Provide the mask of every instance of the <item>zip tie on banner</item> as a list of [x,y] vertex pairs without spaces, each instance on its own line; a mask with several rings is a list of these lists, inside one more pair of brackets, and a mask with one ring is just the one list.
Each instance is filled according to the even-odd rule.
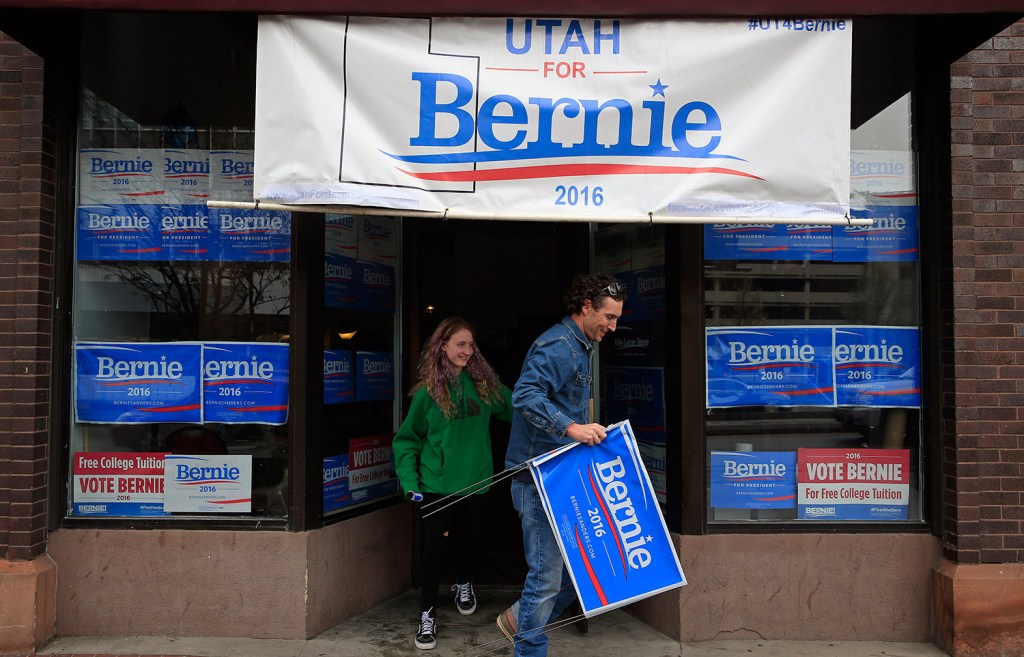
[[469,496],[460,494],[467,490],[474,489],[478,486],[489,485],[502,481],[528,468],[528,463],[524,463],[487,478],[483,479],[456,492],[424,505],[421,507],[424,511],[429,507],[433,507],[451,498],[456,498],[447,504],[438,508],[432,508],[430,511],[423,514],[424,519],[453,505],[465,500]]
[[654,222],[653,211],[649,211],[648,214],[649,220],[649,224],[652,225],[653,225]]
[[847,221],[847,225],[848,227],[852,227],[852,221],[851,217],[849,213],[848,212],[845,216],[845,217]]

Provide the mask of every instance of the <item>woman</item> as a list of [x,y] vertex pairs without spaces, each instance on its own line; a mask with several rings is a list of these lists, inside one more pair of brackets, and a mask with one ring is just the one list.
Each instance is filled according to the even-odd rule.
[[463,319],[454,317],[443,320],[426,343],[421,353],[417,383],[411,391],[411,407],[393,441],[398,478],[408,499],[426,504],[453,494],[461,496],[444,501],[427,511],[435,511],[422,519],[420,548],[421,612],[415,643],[418,648],[426,650],[435,648],[437,632],[435,606],[447,545],[450,541],[456,570],[455,603],[460,614],[469,615],[477,609],[472,583],[476,558],[480,551],[480,529],[486,512],[485,497],[493,471],[489,426],[491,416],[510,422],[512,414],[509,389],[503,385],[475,345],[473,327]]

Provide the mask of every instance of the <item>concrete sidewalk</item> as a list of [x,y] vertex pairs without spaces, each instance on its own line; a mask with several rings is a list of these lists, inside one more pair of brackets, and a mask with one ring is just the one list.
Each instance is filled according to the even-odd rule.
[[[495,625],[495,617],[515,599],[516,591],[508,588],[480,588],[478,592],[478,610],[469,617],[460,616],[450,603],[439,608],[437,646],[433,651],[418,651],[413,642],[418,616],[418,592],[411,591],[347,621],[312,639],[296,640],[220,638],[100,637],[63,637],[51,642],[38,654],[67,656],[128,655],[166,655],[200,657],[393,657],[419,655],[426,657],[459,657],[512,656],[511,644],[501,636]],[[947,654],[932,644],[882,642],[733,640],[681,644],[659,633],[622,610],[616,610],[590,619],[588,633],[582,634],[572,625],[551,631],[550,656],[557,657],[720,657],[735,655],[754,657],[942,657]]]

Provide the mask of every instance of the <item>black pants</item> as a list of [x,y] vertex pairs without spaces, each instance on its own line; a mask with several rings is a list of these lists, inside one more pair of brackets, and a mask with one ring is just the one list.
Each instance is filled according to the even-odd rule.
[[[446,564],[445,557],[449,556],[454,566],[457,583],[472,582],[481,548],[481,538],[487,498],[486,494],[474,494],[461,497],[452,497],[427,509],[427,513],[441,507],[445,508],[421,519],[420,557],[421,610],[425,611],[436,606],[438,589]],[[442,495],[425,493],[421,506],[442,499]]]

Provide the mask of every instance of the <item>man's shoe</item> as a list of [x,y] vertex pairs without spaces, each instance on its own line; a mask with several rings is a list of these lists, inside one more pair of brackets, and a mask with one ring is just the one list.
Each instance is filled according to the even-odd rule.
[[471,615],[476,610],[477,606],[476,599],[471,582],[459,584],[459,583],[452,586],[451,590],[455,592],[455,605],[460,614],[465,615]]
[[517,620],[511,607],[498,615],[496,622],[498,628],[510,643],[515,643],[514,637],[517,632]]
[[415,644],[417,648],[424,650],[430,650],[436,647],[436,621],[433,608],[421,613],[418,630],[415,639]]

